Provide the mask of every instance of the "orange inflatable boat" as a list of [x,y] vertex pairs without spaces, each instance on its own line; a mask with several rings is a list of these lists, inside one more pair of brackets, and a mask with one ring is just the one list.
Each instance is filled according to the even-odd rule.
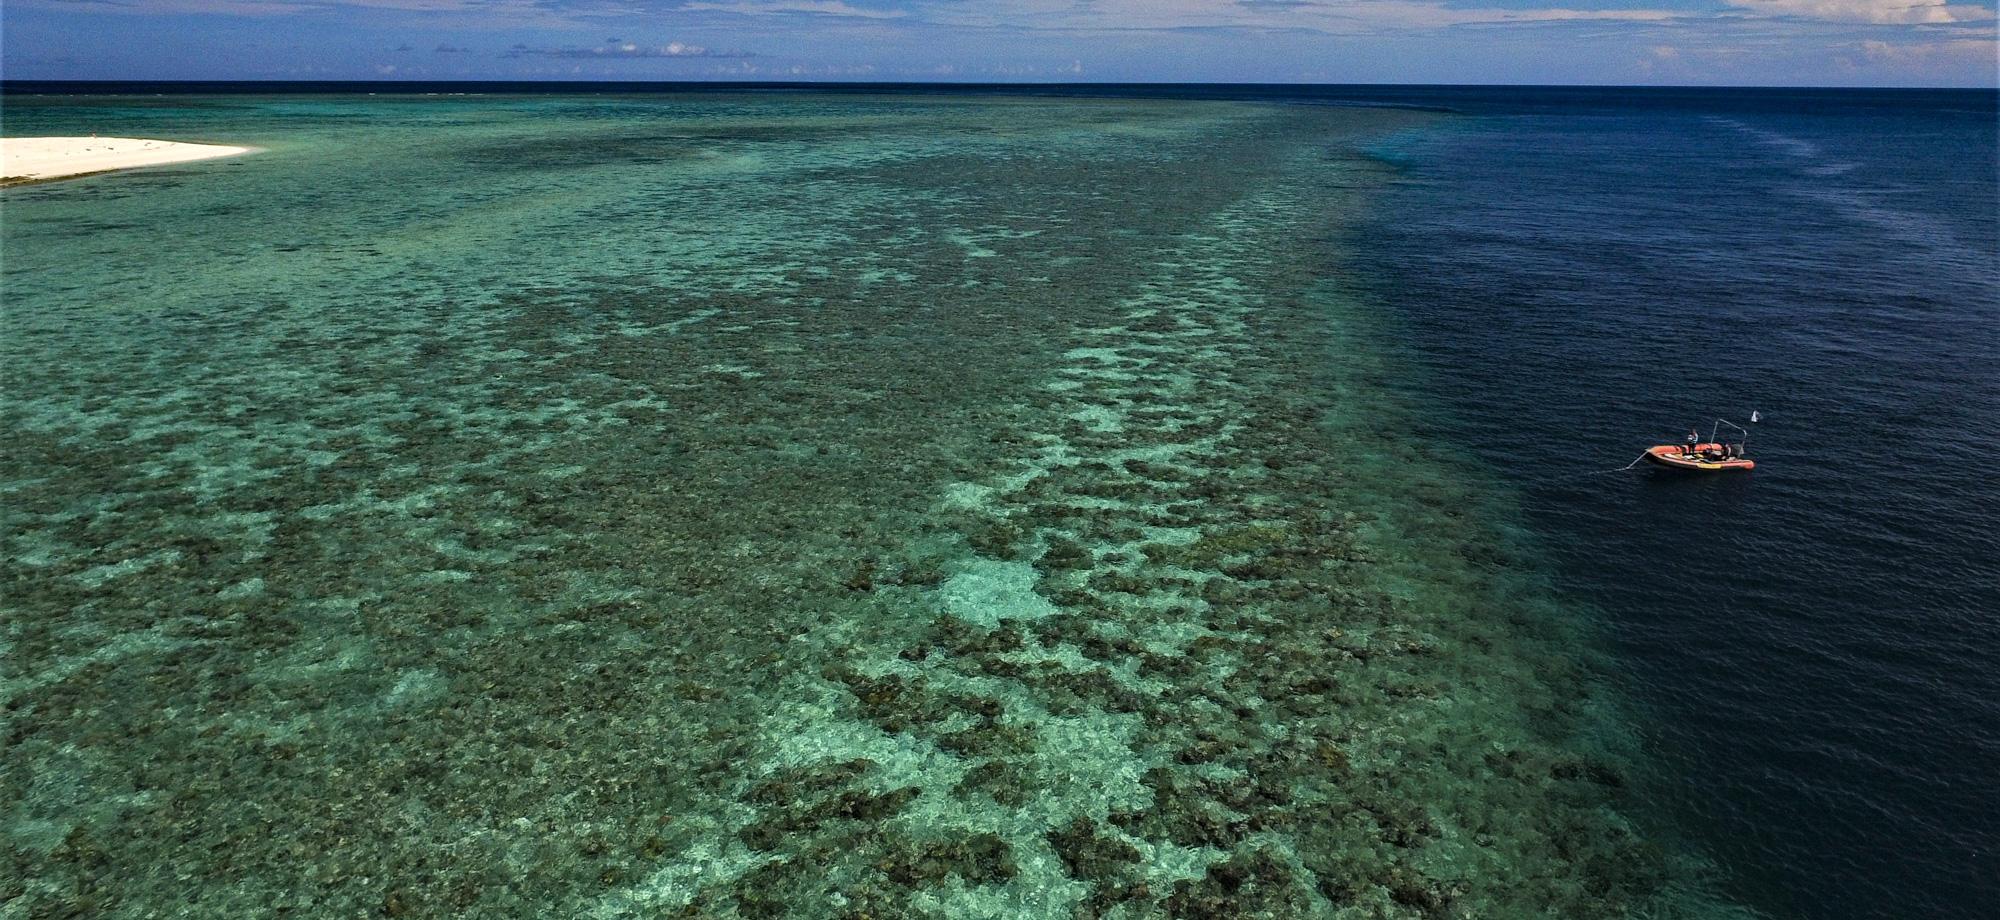
[[1697,444],[1693,456],[1686,454],[1684,445],[1658,445],[1648,449],[1647,458],[1656,463],[1670,468],[1700,472],[1747,471],[1754,468],[1755,462],[1740,455],[1740,449],[1732,453],[1722,443],[1710,443]]

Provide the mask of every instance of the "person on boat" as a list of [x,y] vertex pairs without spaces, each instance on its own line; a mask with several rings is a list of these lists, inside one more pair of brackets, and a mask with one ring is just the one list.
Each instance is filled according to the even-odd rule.
[[1698,431],[1692,428],[1685,440],[1683,454],[1688,457],[1692,458],[1696,455],[1698,446],[1700,442]]

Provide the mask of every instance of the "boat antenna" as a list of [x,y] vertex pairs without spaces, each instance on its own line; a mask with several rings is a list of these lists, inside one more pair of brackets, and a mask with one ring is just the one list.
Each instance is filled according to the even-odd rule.
[[[1717,437],[1721,425],[1728,425],[1742,434],[1741,446],[1747,451],[1747,443],[1749,432],[1745,427],[1721,418],[1716,418],[1716,425],[1712,427],[1710,441],[1718,444]],[[1757,419],[1758,415],[1753,411],[1752,418],[1753,422]]]

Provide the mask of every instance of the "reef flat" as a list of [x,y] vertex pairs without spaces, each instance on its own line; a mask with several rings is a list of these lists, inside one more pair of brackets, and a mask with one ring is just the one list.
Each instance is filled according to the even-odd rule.
[[[199,183],[168,171],[8,192],[5,365],[5,752],[0,771],[7,851],[0,895],[19,916],[1344,917],[1615,916],[1668,911],[1674,862],[1620,810],[1626,771],[1575,620],[1551,605],[1477,485],[1400,429],[1401,406],[1369,348],[1367,308],[1345,295],[1339,241],[1390,171],[1362,148],[1438,117],[1407,112],[1206,103],[772,97],[417,100],[208,102],[201,113],[271,152]],[[147,117],[131,109],[30,113],[43,119]]]

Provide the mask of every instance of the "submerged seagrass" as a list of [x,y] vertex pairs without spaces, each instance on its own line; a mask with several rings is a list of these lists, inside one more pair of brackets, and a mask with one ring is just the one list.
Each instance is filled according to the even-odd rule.
[[1570,622],[1512,562],[1518,552],[1455,467],[1399,433],[1400,406],[1366,343],[1367,311],[1341,294],[1340,238],[1387,170],[1361,148],[1436,117],[1386,111],[1172,102],[700,96],[615,98],[121,100],[17,106],[8,129],[178,121],[270,150],[258,158],[7,192],[5,424],[5,892],[29,914],[832,917],[1614,916],[1671,901],[1671,861],[1621,814],[1620,743]]

